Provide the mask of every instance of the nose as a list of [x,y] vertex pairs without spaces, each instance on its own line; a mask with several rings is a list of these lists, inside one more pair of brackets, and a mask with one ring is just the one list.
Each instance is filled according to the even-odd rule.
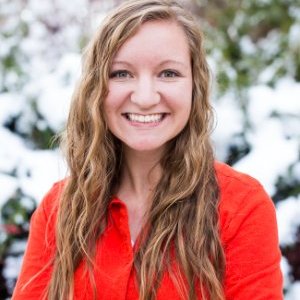
[[161,97],[159,93],[156,89],[154,80],[151,77],[147,76],[143,77],[142,77],[138,80],[137,81],[131,94],[131,102],[135,103],[136,104],[141,108],[143,109],[147,109],[159,103]]

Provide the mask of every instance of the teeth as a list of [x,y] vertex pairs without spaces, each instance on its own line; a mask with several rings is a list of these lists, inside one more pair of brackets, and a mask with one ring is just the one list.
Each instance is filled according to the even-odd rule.
[[144,123],[158,122],[162,120],[163,116],[163,114],[158,114],[144,115],[140,115],[131,113],[127,113],[129,114],[126,114],[127,118],[131,121],[137,122]]

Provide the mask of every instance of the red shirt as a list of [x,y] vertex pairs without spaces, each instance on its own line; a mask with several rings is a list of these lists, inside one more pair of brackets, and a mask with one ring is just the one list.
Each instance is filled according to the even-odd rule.
[[[282,277],[280,269],[280,254],[274,205],[260,184],[254,179],[249,176],[235,171],[225,164],[217,163],[215,164],[221,194],[219,212],[221,237],[224,247],[226,258],[226,273],[224,285],[226,300],[276,300],[283,299],[282,290]],[[135,284],[133,262],[134,248],[131,243],[126,205],[120,200],[115,198],[110,202],[108,224],[106,230],[97,243],[95,279],[99,299],[108,300],[138,300],[138,292]],[[42,299],[42,294],[51,276],[51,267],[47,268],[22,291],[22,287],[28,280],[45,266],[55,251],[55,244],[54,227],[56,215],[55,204],[61,192],[62,182],[55,184],[45,197],[31,219],[30,233],[22,267],[12,299],[13,300]],[[84,271],[84,265],[82,262],[77,269],[74,276],[74,299],[91,300],[93,294],[88,278]],[[180,296],[169,277],[166,273],[157,292],[157,300],[179,300]]]

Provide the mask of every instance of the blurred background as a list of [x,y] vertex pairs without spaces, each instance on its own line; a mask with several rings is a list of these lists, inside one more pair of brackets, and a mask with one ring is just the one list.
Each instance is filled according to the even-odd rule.
[[[216,115],[216,127],[213,137],[217,158],[260,180],[274,201],[277,210],[280,244],[283,255],[282,264],[285,300],[300,300],[300,5],[299,0],[203,0],[184,2],[197,15],[206,37],[206,48],[213,75],[212,98]],[[0,300],[10,298],[19,270],[27,240],[30,217],[43,196],[54,182],[66,176],[66,166],[53,136],[64,128],[73,89],[80,72],[80,53],[108,10],[122,1],[76,0],[69,2],[61,0],[0,0],[0,213]]]

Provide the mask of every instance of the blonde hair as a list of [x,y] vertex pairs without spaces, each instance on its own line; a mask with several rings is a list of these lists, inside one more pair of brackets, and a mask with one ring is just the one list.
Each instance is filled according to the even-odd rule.
[[[211,129],[212,112],[209,100],[209,72],[202,43],[202,34],[192,16],[175,1],[161,0],[134,0],[123,3],[106,18],[85,51],[82,77],[74,94],[63,142],[70,173],[60,200],[56,228],[56,240],[57,250],[53,262],[53,270],[47,293],[47,300],[73,299],[74,272],[81,260],[85,261],[88,267],[95,298],[97,293],[93,276],[95,245],[106,227],[106,217],[113,188],[118,184],[122,162],[122,143],[108,131],[103,112],[103,104],[108,92],[109,72],[112,60],[117,51],[128,38],[134,35],[143,23],[155,20],[167,20],[174,21],[182,27],[187,37],[190,49],[193,79],[193,94],[191,114],[186,126],[180,134],[168,143],[166,153],[160,162],[163,170],[163,175],[154,192],[147,225],[150,230],[141,238],[142,242],[134,257],[140,300],[148,300],[155,299],[157,289],[164,273],[168,272],[183,299],[196,299],[199,292],[204,299],[224,300],[222,284],[223,279],[225,259],[219,235],[218,218],[218,204],[219,192],[214,169],[214,159],[209,138]],[[175,255],[177,266],[174,271],[172,263],[172,255]]]

